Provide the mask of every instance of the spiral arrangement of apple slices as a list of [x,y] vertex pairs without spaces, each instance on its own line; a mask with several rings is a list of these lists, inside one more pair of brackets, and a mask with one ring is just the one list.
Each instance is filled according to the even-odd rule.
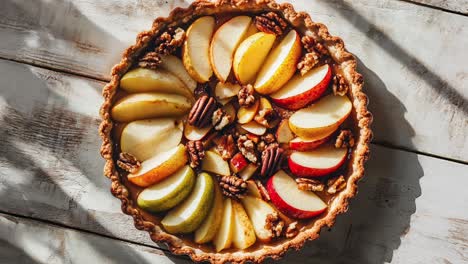
[[[232,18],[217,28],[215,17],[207,16],[199,18],[188,27],[180,58],[172,55],[164,55],[158,69],[135,68],[126,73],[119,82],[124,95],[113,106],[111,113],[114,120],[126,124],[119,138],[121,151],[129,153],[141,161],[141,166],[136,172],[128,174],[127,179],[143,189],[136,200],[140,208],[155,213],[166,212],[161,224],[168,233],[183,234],[193,233],[195,243],[212,243],[217,252],[232,246],[239,249],[248,248],[258,240],[267,243],[273,238],[265,225],[268,215],[278,211],[287,216],[298,219],[312,218],[326,210],[327,204],[312,192],[299,190],[293,178],[286,171],[298,177],[320,177],[332,173],[345,163],[348,150],[327,144],[334,133],[350,114],[353,105],[346,96],[324,95],[332,77],[332,68],[327,64],[316,67],[303,76],[297,73],[296,66],[303,52],[300,34],[293,29],[280,36],[258,31],[249,16],[240,15]],[[279,171],[269,178],[266,185],[271,201],[264,200],[257,186],[250,179],[255,178],[259,164],[249,163],[240,151],[227,162],[215,149],[206,150],[199,175],[188,165],[187,148],[182,144],[183,140],[203,140],[212,131],[212,127],[198,128],[190,125],[184,121],[194,102],[194,92],[198,83],[207,83],[214,75],[218,82],[213,92],[231,118],[230,123],[237,122],[239,132],[262,136],[268,128],[253,120],[260,109],[273,109],[271,102],[282,108],[296,111],[287,119],[283,119],[277,126],[275,135],[278,142],[290,150],[287,164],[289,169]],[[234,173],[248,182],[248,194],[239,200],[224,197],[217,183],[217,175],[231,175]],[[244,84],[252,84],[255,90],[262,97],[249,107],[235,107],[231,102]],[[231,83],[227,81],[232,73],[238,83]]]

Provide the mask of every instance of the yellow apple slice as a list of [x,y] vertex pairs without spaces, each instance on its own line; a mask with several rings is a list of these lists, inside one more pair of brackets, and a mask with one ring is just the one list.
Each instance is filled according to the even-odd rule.
[[232,205],[232,200],[228,198],[224,200],[223,209],[223,213],[222,217],[221,224],[218,231],[213,240],[213,243],[217,252],[219,252],[224,249],[230,248],[232,242],[234,227],[234,215]]
[[161,223],[165,230],[172,234],[186,234],[194,231],[202,224],[209,212],[212,206],[214,197],[214,182],[211,176],[206,173],[202,173],[197,176],[195,186],[189,197],[176,207],[169,211],[162,220]]
[[137,68],[128,72],[121,78],[120,83],[120,88],[130,93],[153,92],[157,92],[173,94],[179,94],[184,96],[193,100],[193,95],[192,91],[188,89],[186,85],[177,77],[171,73],[165,70],[159,69],[154,70],[152,69],[141,68]]
[[296,70],[296,65],[302,53],[300,36],[295,30],[291,30],[283,39],[269,54],[266,60],[258,74],[254,87],[257,92],[261,94],[271,94],[279,89],[292,77]]
[[197,85],[197,82],[189,75],[184,66],[182,60],[177,57],[173,55],[162,55],[161,60],[161,64],[158,66],[166,70],[174,75],[179,78],[192,93],[195,89]]
[[154,184],[164,179],[169,176],[187,163],[188,159],[186,151],[186,147],[182,144],[179,144],[178,146],[168,151],[159,154],[149,159],[142,162],[140,169],[136,173],[132,173],[128,175],[128,180],[134,184],[142,187],[146,187]]
[[337,129],[340,124],[346,120],[352,109],[352,104],[347,96],[329,95],[322,98],[316,103],[306,108],[300,109],[291,116],[289,120],[289,125],[292,131],[298,136],[308,138],[313,137],[319,134],[331,132]]
[[255,233],[258,239],[263,242],[269,242],[273,236],[272,231],[265,228],[266,220],[269,215],[275,213],[276,211],[272,206],[263,200],[259,197],[246,196],[241,200],[249,217],[252,222]]
[[233,200],[232,205],[234,213],[234,229],[232,242],[235,247],[239,249],[245,249],[249,247],[255,243],[256,239],[255,231],[249,218],[244,208],[240,202]]
[[221,82],[225,82],[229,76],[232,66],[233,56],[236,49],[244,37],[251,23],[251,17],[247,16],[238,16],[229,20],[220,26],[215,33],[212,40],[210,50],[210,61],[215,74]]
[[219,185],[215,183],[214,191],[215,189],[215,193],[213,205],[206,219],[200,227],[195,231],[194,238],[194,242],[201,244],[206,243],[212,241],[212,240],[218,231],[221,224],[222,217],[223,213],[223,196],[220,189]]
[[154,118],[157,117],[161,117],[180,116],[187,113],[191,107],[191,102],[184,96],[174,94],[156,93],[139,93],[135,94],[131,94],[124,97],[115,103],[111,111],[112,118],[116,121],[121,122],[129,122],[137,120]]
[[215,152],[211,150],[209,150],[205,152],[205,156],[203,160],[202,159],[202,163],[201,170],[211,172],[219,175],[228,176],[230,175],[230,170],[228,162],[223,159],[220,155]]
[[253,80],[266,58],[275,41],[276,37],[274,34],[270,34],[262,32],[259,32],[245,39],[238,47],[234,56],[233,65],[233,70],[236,77],[239,82],[246,85],[249,81]]
[[226,83],[220,82],[218,82],[215,88],[215,94],[217,99],[220,100],[231,98],[237,96],[238,92],[240,91],[241,87],[239,84],[235,84],[227,82]]
[[266,131],[266,127],[261,125],[258,123],[254,121],[251,121],[251,122],[244,124],[241,125],[241,127],[250,133],[254,134],[255,135],[262,136]]
[[187,165],[186,165],[167,178],[162,181],[143,190],[138,196],[137,202],[139,207],[154,212],[163,212],[176,206],[186,198],[190,193],[195,183],[195,179],[196,179],[194,171]]
[[120,138],[120,143],[121,151],[131,154],[141,161],[146,160],[158,154],[169,150],[175,147],[179,144],[182,137],[182,131],[176,120],[172,118],[160,118],[156,119],[147,119],[130,122],[122,131]]
[[[262,198],[260,191],[257,185],[254,180],[248,180],[246,181],[247,185],[247,194],[253,197],[260,198]],[[248,212],[247,208],[246,206],[247,214]],[[252,218],[251,220],[253,221]]]
[[252,106],[248,107],[243,107],[245,106],[240,107],[237,114],[238,122],[238,123],[243,124],[245,124],[253,120],[258,111],[260,103],[259,104],[259,100],[256,100],[254,104]]
[[185,44],[182,49],[182,59],[185,67],[190,76],[198,82],[203,83],[207,82],[213,74],[209,57],[210,49],[210,45],[215,25],[215,19],[210,16],[207,16],[196,19],[187,30]]

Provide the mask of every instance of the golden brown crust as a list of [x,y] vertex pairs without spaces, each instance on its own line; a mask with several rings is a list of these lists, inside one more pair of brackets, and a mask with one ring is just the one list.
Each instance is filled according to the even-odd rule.
[[[363,86],[363,78],[357,71],[357,62],[353,55],[345,50],[344,43],[340,38],[331,36],[324,25],[312,21],[309,15],[303,12],[296,12],[291,4],[287,3],[279,4],[271,0],[216,0],[212,2],[205,0],[200,0],[193,3],[187,8],[175,8],[167,18],[157,18],[154,22],[151,30],[140,33],[136,40],[136,44],[130,47],[124,52],[121,62],[112,69],[110,82],[103,89],[103,96],[105,100],[100,111],[102,121],[99,132],[103,140],[101,154],[106,161],[104,174],[111,179],[111,191],[113,195],[121,200],[123,212],[133,217],[137,229],[147,231],[155,242],[167,244],[169,249],[175,254],[187,254],[195,261],[208,261],[212,263],[222,263],[227,262],[244,263],[248,261],[259,263],[269,257],[276,259],[280,258],[289,248],[300,249],[306,241],[318,238],[320,229],[325,226],[332,227],[338,214],[347,211],[349,199],[357,193],[357,182],[363,177],[365,161],[369,158],[369,143],[372,137],[370,126],[372,119],[371,113],[367,110],[368,98],[362,90]],[[356,145],[353,149],[349,165],[350,172],[348,176],[346,189],[339,193],[332,201],[327,212],[314,222],[312,226],[306,228],[295,237],[278,245],[261,247],[257,250],[248,252],[241,251],[224,253],[206,252],[188,245],[182,240],[175,236],[168,234],[157,225],[144,219],[140,211],[133,203],[126,188],[122,182],[116,168],[113,158],[113,144],[111,136],[112,122],[110,115],[110,109],[121,77],[128,69],[152,39],[168,27],[187,23],[197,17],[226,11],[246,11],[250,12],[271,11],[282,13],[287,21],[304,34],[312,36],[315,40],[325,46],[332,58],[336,63],[335,71],[340,71],[351,87],[348,95],[353,103],[354,109],[353,117],[356,124]]]

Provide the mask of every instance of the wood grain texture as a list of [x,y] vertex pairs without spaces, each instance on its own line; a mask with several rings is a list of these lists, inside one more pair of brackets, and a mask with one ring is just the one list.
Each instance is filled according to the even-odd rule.
[[10,263],[21,264],[46,263],[50,264],[59,263],[117,263],[140,264],[158,263],[162,264],[177,263],[190,263],[188,260],[172,256],[161,250],[149,247],[137,245],[96,235],[60,227],[50,225],[35,221],[3,214],[0,214],[0,254],[1,258],[0,262],[6,264]]
[[[359,70],[364,74],[367,92],[370,98],[370,106],[375,118],[374,128],[375,141],[468,162],[468,87],[466,62],[468,58],[468,53],[464,51],[468,45],[468,17],[453,14],[401,1],[384,1],[362,0],[355,1],[333,0],[310,1],[298,0],[293,3],[297,9],[307,11],[316,21],[325,23],[332,33],[343,38],[347,46],[359,59]],[[187,6],[189,2],[176,0],[160,1],[147,0],[135,1],[118,0],[108,1],[101,0],[93,1],[82,0],[53,2],[49,1],[3,0],[0,14],[0,57],[11,59],[100,79],[106,79],[111,68],[119,59],[122,51],[133,42],[138,32],[149,28],[154,17],[165,16],[174,6]]]
[[459,13],[463,14],[468,15],[468,1],[466,0],[404,0],[407,1],[422,4],[439,8]]
[[[0,136],[0,211],[55,222],[71,227],[152,246],[156,246],[148,237],[147,233],[135,229],[131,218],[121,213],[119,201],[109,193],[109,182],[102,174],[103,161],[98,153],[100,140],[97,134],[97,110],[102,101],[99,92],[100,82],[63,74],[26,65],[0,60],[0,75],[10,78],[0,78]],[[463,210],[468,202],[465,189],[468,182],[466,165],[451,162],[377,146],[373,146],[371,159],[368,164],[365,179],[360,183],[358,196],[353,200],[348,213],[339,217],[331,231],[323,230],[320,239],[307,244],[305,249],[295,253],[290,253],[279,263],[298,263],[307,260],[323,263],[382,263],[392,261],[396,263],[420,263],[418,258],[423,252],[426,263],[443,263],[440,256],[453,263],[462,263],[468,261],[468,211]]]

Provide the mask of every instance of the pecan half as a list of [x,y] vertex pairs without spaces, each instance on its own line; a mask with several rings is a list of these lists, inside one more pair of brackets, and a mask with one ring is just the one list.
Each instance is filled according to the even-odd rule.
[[255,180],[255,183],[258,189],[263,200],[268,201],[272,200],[271,199],[268,192],[263,184],[259,180]]
[[301,75],[303,76],[313,68],[319,62],[319,58],[318,54],[314,51],[313,51],[305,54],[301,59],[297,65],[297,69],[299,70]]
[[298,222],[296,221],[297,222],[293,222],[290,224],[288,226],[285,233],[286,238],[291,238],[296,236],[299,232],[298,227],[297,229]]
[[334,194],[344,189],[345,188],[347,183],[343,175],[341,175],[338,177],[332,178],[327,181],[327,185],[328,187],[327,192],[330,194]]
[[161,62],[161,58],[159,54],[155,52],[147,52],[138,62],[138,66],[144,68],[152,69],[156,69]]
[[253,163],[256,163],[258,159],[257,156],[256,147],[253,141],[250,139],[245,135],[240,135],[238,138],[237,142],[237,146],[240,151],[244,157],[248,160]]
[[267,147],[271,145],[275,145],[278,146],[278,144],[275,137],[272,133],[267,133],[261,137],[261,139],[257,145],[257,149],[259,152],[263,152]]
[[224,160],[228,160],[233,157],[237,150],[236,145],[234,139],[232,135],[224,135],[220,137],[215,141],[216,145],[216,148],[221,155]]
[[279,217],[279,215],[275,210],[275,212],[268,215],[267,216],[265,225],[265,229],[269,231],[272,238],[276,238],[281,236],[282,235],[285,224],[283,220]]
[[217,130],[221,130],[230,123],[230,119],[231,117],[227,114],[228,113],[221,108],[217,108],[219,109],[215,110],[212,116],[212,124],[216,131]]
[[354,137],[350,129],[342,129],[336,139],[335,143],[335,147],[338,148],[350,148],[354,146],[355,142]]
[[243,179],[239,178],[236,176],[222,176],[219,183],[222,191],[225,196],[238,199],[244,196],[247,191],[247,184]]
[[157,53],[166,55],[167,54],[173,54],[176,50],[179,47],[183,44],[186,36],[185,32],[182,28],[178,28],[174,30],[173,28],[169,28],[167,31],[162,34],[156,39],[155,44],[156,49],[155,50]]
[[296,178],[296,182],[298,186],[298,189],[306,191],[314,191],[312,192],[319,191],[323,191],[325,187],[325,186],[321,181],[313,179],[307,178]]
[[243,106],[248,107],[254,104],[256,99],[254,95],[254,89],[252,85],[250,84],[246,84],[248,85],[243,85],[241,89],[239,90],[238,95],[238,102],[240,106]]
[[264,13],[257,16],[255,18],[254,22],[258,30],[259,30],[266,33],[278,35],[282,35],[288,26],[288,24],[285,19],[284,20],[281,16],[274,12],[267,12],[269,13]]
[[334,95],[338,95],[343,96],[347,94],[349,87],[344,78],[341,74],[335,74],[335,75],[333,78],[333,84],[332,86]]
[[195,168],[196,168],[201,165],[200,164],[205,155],[204,147],[202,142],[200,141],[188,141],[186,145],[187,147],[188,152],[190,161],[190,167]]
[[276,119],[277,121],[278,115],[275,110],[271,109],[264,108],[266,109],[261,109],[254,118],[255,121],[262,125],[267,127],[271,127],[271,126]]
[[279,170],[283,161],[284,155],[284,150],[278,146],[276,145],[271,145],[273,146],[268,146],[262,153],[262,165],[260,175],[264,177],[268,177],[272,175],[277,171]]
[[189,124],[198,127],[206,127],[211,123],[213,114],[216,109],[217,109],[217,105],[216,101],[214,97],[210,97],[206,95],[203,95],[196,101],[189,114],[188,120]]
[[117,165],[122,169],[130,173],[134,173],[138,171],[141,165],[139,161],[132,155],[128,153],[124,152],[123,152],[119,154],[119,158],[117,161]]

